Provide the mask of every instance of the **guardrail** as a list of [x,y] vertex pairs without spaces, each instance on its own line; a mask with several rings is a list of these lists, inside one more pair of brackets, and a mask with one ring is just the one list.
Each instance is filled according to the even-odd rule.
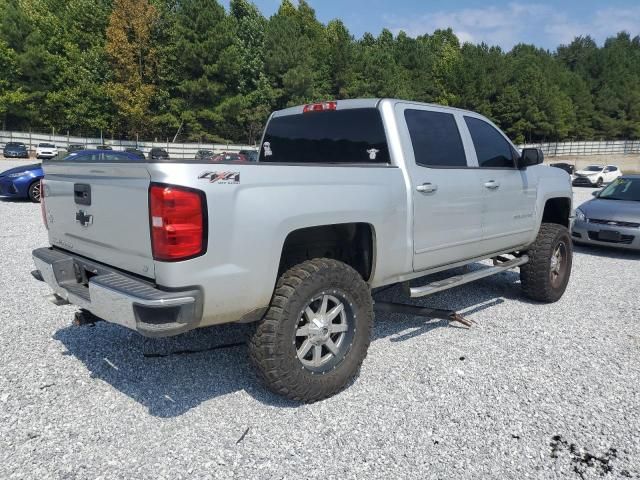
[[256,146],[243,145],[200,143],[185,143],[134,141],[80,137],[67,135],[52,135],[37,133],[22,132],[0,131],[0,147],[9,142],[23,142],[29,150],[34,151],[39,143],[52,143],[61,148],[66,148],[70,145],[82,145],[88,148],[100,145],[109,145],[115,150],[123,150],[127,148],[137,148],[147,154],[151,148],[163,148],[169,153],[170,157],[178,159],[183,158],[194,158],[198,150],[212,150],[216,153],[231,152],[237,152],[241,150],[255,150]]
[[[72,144],[80,144],[86,147],[96,146],[102,144],[109,145],[115,150],[123,150],[127,148],[138,148],[146,154],[152,148],[157,147],[165,149],[172,158],[194,158],[197,151],[203,149],[212,150],[216,153],[229,152],[237,152],[244,149],[256,149],[256,146],[244,145],[201,143],[184,143],[137,141],[80,137],[67,135],[52,135],[39,133],[0,131],[0,146],[12,141],[25,143],[29,149],[34,151],[38,143],[54,143],[57,147],[66,148]],[[548,142],[522,145],[518,147],[532,147],[541,148],[547,157],[568,156],[582,156],[616,154],[640,154],[640,140],[617,140],[613,141]]]
[[527,147],[541,148],[546,156],[552,157],[561,156],[577,156],[610,155],[615,154],[619,155],[630,154],[640,154],[640,140],[618,140],[614,141],[598,141],[564,142],[540,143],[521,145],[520,148]]

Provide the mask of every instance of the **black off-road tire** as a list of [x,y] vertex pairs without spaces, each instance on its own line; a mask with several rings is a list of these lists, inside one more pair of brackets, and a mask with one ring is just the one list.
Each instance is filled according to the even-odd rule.
[[40,193],[41,184],[39,180],[37,180],[30,185],[28,191],[29,200],[34,203],[40,203],[41,200]]
[[[529,257],[529,262],[520,268],[520,277],[523,291],[525,296],[533,300],[546,303],[552,303],[558,301],[564,293],[567,287],[571,272],[573,251],[571,237],[568,229],[563,225],[548,223],[542,223],[537,237],[526,253]],[[554,273],[552,256],[561,248],[564,263],[561,268],[560,274],[556,275]]]
[[[273,392],[293,400],[309,403],[321,400],[336,394],[347,386],[358,373],[369,347],[373,320],[372,300],[369,287],[357,271],[342,262],[325,258],[306,261],[289,269],[279,279],[269,308],[263,320],[259,322],[249,342],[250,358],[264,384]],[[344,298],[349,314],[350,335],[348,342],[343,342],[344,356],[327,371],[309,371],[299,358],[296,343],[296,332],[306,307],[313,299],[326,293]]]

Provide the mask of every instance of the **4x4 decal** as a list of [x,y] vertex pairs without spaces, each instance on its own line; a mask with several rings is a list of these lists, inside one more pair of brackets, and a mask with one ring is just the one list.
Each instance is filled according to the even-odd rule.
[[198,176],[198,179],[208,179],[211,183],[226,184],[240,184],[240,172],[208,172],[204,172]]

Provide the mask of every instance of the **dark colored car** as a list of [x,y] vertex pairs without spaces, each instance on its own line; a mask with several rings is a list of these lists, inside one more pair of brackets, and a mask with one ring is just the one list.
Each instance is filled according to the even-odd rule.
[[148,156],[149,160],[156,161],[165,161],[170,159],[168,152],[164,149],[157,147],[153,147],[150,151]]
[[210,150],[204,149],[202,150],[198,150],[195,156],[196,161],[197,160],[201,160],[208,161],[212,159],[215,155],[213,150]]
[[63,157],[59,157],[53,161],[90,162],[139,162],[144,159],[144,157],[132,152],[122,151],[117,151],[98,149],[93,149],[91,150],[84,150],[68,154]]
[[25,144],[21,142],[9,142],[4,146],[3,153],[4,158],[29,158],[29,154]]
[[100,145],[97,145],[93,148],[96,150],[102,150],[102,151],[106,150],[108,151],[113,150],[112,146],[104,144]]
[[144,152],[141,150],[137,148],[131,147],[127,147],[126,149],[125,147],[125,152],[129,153],[136,156],[139,159],[143,160],[146,158]]
[[240,154],[245,156],[249,162],[257,162],[259,156],[257,151],[255,150],[240,150],[239,152]]
[[229,162],[238,163],[245,163],[249,160],[244,155],[237,153],[223,153],[213,157],[210,161],[213,163],[225,163]]
[[34,202],[40,202],[40,181],[44,175],[41,163],[16,167],[0,173],[0,196],[14,198],[28,199]]
[[69,144],[67,148],[67,152],[70,153],[72,153],[78,151],[85,150],[85,146],[81,144]]
[[552,167],[559,168],[565,171],[570,175],[574,175],[573,174],[575,170],[575,166],[571,164],[565,163],[553,163],[549,165]]
[[625,175],[618,178],[601,191],[593,192],[595,198],[586,202],[576,209],[576,214],[572,229],[572,236],[575,243],[615,247],[636,250],[640,250],[640,175]]

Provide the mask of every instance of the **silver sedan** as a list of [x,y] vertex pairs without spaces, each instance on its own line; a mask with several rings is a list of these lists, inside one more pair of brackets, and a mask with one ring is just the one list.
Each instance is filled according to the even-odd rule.
[[572,235],[574,243],[581,244],[589,244],[629,249],[640,250],[640,175],[626,175],[615,180],[602,191],[594,192],[595,198],[586,202],[576,209],[576,216],[572,228]]

